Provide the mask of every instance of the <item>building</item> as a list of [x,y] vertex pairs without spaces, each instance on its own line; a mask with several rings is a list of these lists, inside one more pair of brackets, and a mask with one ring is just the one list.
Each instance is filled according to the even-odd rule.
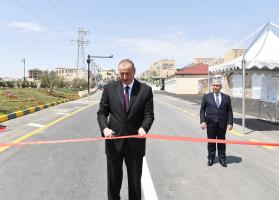
[[[231,61],[241,56],[245,53],[246,49],[230,49],[229,51],[225,53],[224,58],[224,63],[226,63]],[[220,64],[222,63],[215,63],[215,65]]]
[[144,72],[140,74],[140,78],[141,80],[145,80],[145,81],[149,80],[150,76],[150,70],[148,70],[144,71]]
[[152,64],[149,69],[150,73],[149,72],[150,78],[151,79],[160,79],[168,77],[174,74],[175,74],[176,68],[176,61],[174,60],[162,59],[164,60],[161,60]]
[[220,64],[224,62],[224,58],[204,58],[198,57],[200,58],[194,58],[193,60],[193,64],[197,64],[201,63],[209,65],[218,64]]
[[106,82],[107,83],[117,79],[117,75],[115,70],[113,69],[101,69],[99,73],[101,77],[100,77],[102,81]]
[[34,82],[40,80],[43,73],[43,71],[37,68],[33,69],[28,70],[28,76],[27,80],[30,81]]
[[88,71],[84,69],[68,68],[56,68],[56,72],[59,77],[63,77],[65,81],[69,81],[67,82],[73,81],[73,79],[78,78],[87,80],[88,78]]
[[183,68],[182,70],[178,71],[173,75],[169,77],[166,78],[164,84],[166,93],[167,92],[177,94],[198,94],[200,90],[199,80],[207,79],[208,75],[208,65],[201,63],[198,64],[196,64],[191,67]]

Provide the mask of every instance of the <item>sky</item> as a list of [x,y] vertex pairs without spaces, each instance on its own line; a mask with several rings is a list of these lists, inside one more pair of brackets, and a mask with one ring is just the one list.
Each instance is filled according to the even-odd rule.
[[29,69],[38,68],[44,70],[52,70],[58,67],[76,67],[78,29],[82,27],[88,31],[84,39],[90,43],[84,47],[84,55],[101,56],[113,55],[113,58],[95,58],[94,62],[103,69],[116,68],[121,59],[128,58],[134,61],[138,75],[147,69],[153,63],[163,59],[176,59],[177,68],[181,68],[189,64],[196,57],[220,57],[231,48],[244,46],[236,46],[247,36],[269,21],[279,25],[279,0],[236,0],[232,1],[220,0],[136,0],[31,0],[0,0],[0,6],[0,77],[22,78],[24,71],[22,59],[25,58],[26,74]]

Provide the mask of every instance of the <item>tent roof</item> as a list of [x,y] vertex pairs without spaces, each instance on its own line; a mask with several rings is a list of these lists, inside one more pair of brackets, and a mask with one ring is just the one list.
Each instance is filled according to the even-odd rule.
[[[244,55],[244,56],[246,63],[246,69],[256,68],[260,69],[262,68],[266,68],[270,69],[279,68],[279,39],[273,32],[270,27],[270,24],[267,24],[262,31],[266,29],[260,36],[250,47]],[[236,69],[242,69],[242,65],[241,64],[243,59],[243,55],[227,63],[211,66],[209,67],[209,71],[214,73]]]

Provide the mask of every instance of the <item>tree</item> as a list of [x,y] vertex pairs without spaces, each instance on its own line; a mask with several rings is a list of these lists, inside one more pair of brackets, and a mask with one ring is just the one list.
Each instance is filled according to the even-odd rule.
[[52,94],[53,90],[56,86],[58,86],[59,81],[59,77],[56,73],[55,71],[47,71],[49,70],[42,72],[41,83],[41,88],[48,88],[49,94],[50,95]]
[[73,78],[72,84],[72,88],[76,91],[85,90],[87,87],[87,81],[83,79],[79,78],[75,78],[74,80]]

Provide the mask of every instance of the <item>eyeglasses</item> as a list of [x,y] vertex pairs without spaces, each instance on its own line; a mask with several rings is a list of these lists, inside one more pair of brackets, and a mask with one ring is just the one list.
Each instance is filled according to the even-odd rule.
[[214,84],[213,85],[213,86],[220,87],[220,85]]

